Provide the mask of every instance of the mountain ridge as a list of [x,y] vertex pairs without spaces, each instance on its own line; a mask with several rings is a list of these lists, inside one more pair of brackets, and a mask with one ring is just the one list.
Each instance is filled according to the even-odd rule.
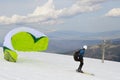
[[48,33],[47,34],[50,39],[77,39],[88,40],[101,39],[99,40],[104,39],[111,39],[120,38],[120,30],[115,30],[117,31],[112,31],[98,32],[93,32],[95,33],[91,32],[85,32],[71,31],[56,31]]

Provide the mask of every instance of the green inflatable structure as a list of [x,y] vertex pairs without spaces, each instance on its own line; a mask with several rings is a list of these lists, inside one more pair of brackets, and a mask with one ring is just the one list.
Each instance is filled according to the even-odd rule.
[[16,28],[11,31],[6,35],[5,40],[3,44],[4,58],[6,60],[12,62],[16,62],[18,57],[17,52],[18,51],[28,52],[33,51],[37,52],[38,51],[43,51],[47,49],[49,40],[47,36],[44,34],[34,29],[25,27],[19,27],[21,28]]

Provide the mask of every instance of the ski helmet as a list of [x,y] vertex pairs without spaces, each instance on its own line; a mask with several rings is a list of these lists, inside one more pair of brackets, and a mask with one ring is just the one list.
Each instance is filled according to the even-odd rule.
[[87,45],[84,45],[83,48],[86,49],[87,49]]

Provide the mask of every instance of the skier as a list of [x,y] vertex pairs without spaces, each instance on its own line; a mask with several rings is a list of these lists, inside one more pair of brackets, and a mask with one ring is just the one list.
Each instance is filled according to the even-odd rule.
[[86,48],[87,50],[87,45],[84,45],[82,49],[79,50],[78,59],[80,62],[80,64],[77,70],[79,72],[84,73],[82,70],[82,69],[84,62],[83,58]]

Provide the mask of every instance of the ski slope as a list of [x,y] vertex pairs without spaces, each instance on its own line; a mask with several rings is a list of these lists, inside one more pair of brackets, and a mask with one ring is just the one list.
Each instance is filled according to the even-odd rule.
[[101,60],[87,58],[83,59],[85,60],[85,65],[84,63],[83,70],[86,72],[93,73],[95,76],[88,75],[79,73],[75,71],[76,69],[79,65],[79,63],[74,61],[72,56],[63,55],[50,53],[40,52],[35,53],[33,52],[29,53],[19,52],[18,61],[16,63],[8,62],[3,59],[3,55],[2,48],[0,48],[0,80],[120,80],[120,64],[119,62],[105,61],[105,63],[101,63]]

